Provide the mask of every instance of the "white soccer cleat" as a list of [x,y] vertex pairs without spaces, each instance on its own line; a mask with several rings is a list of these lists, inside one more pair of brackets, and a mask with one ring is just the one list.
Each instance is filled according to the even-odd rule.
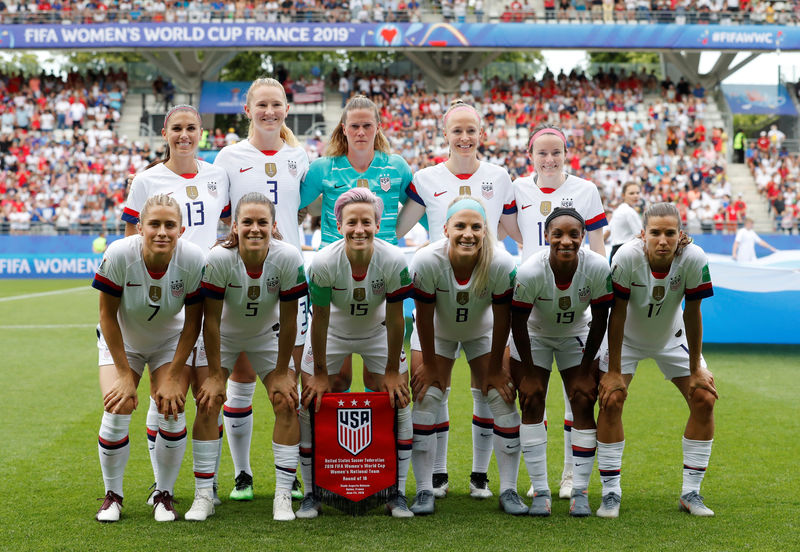
[[156,483],[154,482],[148,489],[149,493],[147,498],[146,503],[149,506],[154,506],[154,499],[155,495],[157,492],[156,487]]
[[531,484],[526,494],[526,495],[528,498],[532,498],[535,496],[535,492],[533,484]]
[[435,498],[445,498],[449,490],[449,479],[447,473],[434,473],[432,476],[433,494]]
[[695,516],[704,517],[710,517],[714,516],[714,511],[705,506],[703,497],[695,491],[692,491],[680,497],[680,510]]
[[614,492],[610,492],[602,497],[602,502],[601,506],[596,513],[598,517],[605,518],[619,518],[621,499],[620,495]]
[[573,487],[573,474],[571,470],[569,471],[564,470],[560,484],[559,493],[559,499],[571,499],[572,495]]
[[102,522],[115,522],[119,520],[121,511],[123,498],[112,491],[108,491],[106,495],[102,500],[105,500],[96,515],[96,520]]
[[158,491],[154,496],[154,519],[159,522],[168,522],[175,521],[178,517],[177,513],[174,508],[174,498],[168,491]]
[[470,494],[471,498],[484,499],[492,497],[492,492],[488,487],[488,478],[486,473],[472,472],[470,476],[470,485],[469,483]]
[[292,508],[292,500],[291,491],[285,490],[276,490],[273,505],[273,519],[277,521],[291,521],[297,519]]
[[196,489],[194,500],[191,507],[184,516],[187,521],[204,521],[215,513],[213,493],[213,489],[209,488],[205,488],[201,489]]

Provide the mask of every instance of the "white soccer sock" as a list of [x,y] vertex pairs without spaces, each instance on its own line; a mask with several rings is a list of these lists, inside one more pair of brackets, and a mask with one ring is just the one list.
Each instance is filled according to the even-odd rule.
[[543,422],[535,424],[522,424],[520,427],[520,438],[523,457],[527,468],[532,485],[535,491],[549,491],[547,475],[547,431]]
[[493,439],[494,419],[492,411],[487,402],[480,389],[471,388],[471,392],[473,397],[473,412],[472,431],[473,455],[472,472],[483,473],[487,473],[493,448]]
[[565,405],[564,420],[564,472],[572,471],[574,462],[573,459],[573,450],[571,436],[574,418],[569,399],[562,380],[562,391]]
[[219,453],[219,439],[204,441],[192,439],[193,465],[196,489],[209,488],[213,487],[216,466]]
[[157,404],[154,399],[150,396],[148,410],[146,416],[147,444],[155,482],[158,478],[157,459],[156,461],[155,447],[156,439],[158,432],[158,409]]
[[448,402],[450,391],[450,387],[445,389],[442,404],[438,412],[435,425],[436,439],[436,450],[433,469],[434,474],[447,474],[447,459],[449,432],[449,407]]
[[398,492],[405,496],[407,477],[411,460],[413,437],[413,426],[411,416],[411,407],[409,405],[398,410],[397,419],[397,452],[398,464],[397,468],[398,472]]
[[300,433],[299,456],[300,466],[305,495],[313,492],[312,479],[312,434],[310,420],[310,414],[307,409],[301,408],[299,412]]
[[174,494],[174,486],[177,479],[187,444],[187,434],[185,420],[185,413],[179,413],[177,422],[171,415],[168,419],[159,413],[159,432],[156,441],[156,456],[158,467],[157,491],[165,491]]
[[227,399],[223,406],[224,423],[234,468],[234,475],[236,476],[243,471],[252,476],[250,454],[253,426],[252,402],[256,387],[256,382],[242,383],[228,380],[227,391]]
[[605,496],[610,493],[614,492],[621,496],[620,478],[622,458],[624,449],[625,441],[613,443],[603,443],[597,440],[597,455],[598,469],[600,473],[602,485],[602,495]]
[[111,491],[118,495],[123,497],[123,479],[125,468],[130,454],[129,435],[129,428],[131,415],[123,415],[104,412],[99,430],[98,445],[98,453],[106,492]]
[[222,410],[219,411],[217,423],[218,427],[218,436],[217,443],[218,449],[216,458],[214,474],[213,481],[213,485],[215,488],[218,484],[219,476],[219,470],[221,459],[221,455],[223,440],[223,434],[224,424]]
[[584,490],[588,489],[595,456],[597,447],[597,429],[572,429],[572,446],[574,462],[573,473],[573,489]]
[[432,480],[433,464],[435,453],[433,449],[435,442],[434,430],[435,422],[443,397],[443,392],[436,387],[430,386],[422,400],[415,402],[412,412],[413,437],[412,456],[412,465],[417,485],[417,493],[425,490],[432,491]]
[[514,403],[506,403],[496,389],[490,389],[486,398],[494,418],[493,438],[494,450],[497,462],[500,481],[500,489],[501,495],[507,488],[516,491],[519,468],[520,454],[520,416]]
[[709,461],[712,447],[713,439],[708,441],[692,440],[683,437],[682,441],[683,455],[683,473],[682,496],[692,491],[700,492],[700,487],[706,471]]
[[298,463],[299,451],[299,444],[292,445],[278,444],[273,441],[272,444],[275,466],[276,482],[275,486],[276,492],[281,490],[290,492],[292,488],[296,475],[296,468]]

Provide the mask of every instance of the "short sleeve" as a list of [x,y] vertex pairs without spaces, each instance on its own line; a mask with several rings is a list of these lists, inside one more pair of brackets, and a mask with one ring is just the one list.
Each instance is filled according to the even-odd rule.
[[230,275],[223,256],[225,250],[220,246],[216,246],[210,251],[201,284],[201,291],[203,296],[213,299],[220,300],[224,300],[225,291]]
[[514,190],[510,177],[506,171],[504,171],[500,178],[502,181],[502,186],[506,191],[503,198],[503,206],[502,213],[503,215],[514,214],[517,212]]
[[202,302],[203,298],[201,284],[204,273],[205,263],[202,252],[198,250],[192,257],[191,267],[187,276],[187,281],[186,294],[184,300],[184,305],[190,305]]
[[608,223],[599,193],[596,186],[592,184],[593,190],[591,191],[590,198],[589,212],[591,216],[587,218],[585,222],[587,232],[601,228],[608,225]]
[[408,267],[406,263],[402,252],[398,250],[393,250],[393,257],[392,261],[389,265],[385,275],[386,295],[386,300],[388,303],[401,301],[410,296],[412,292],[412,284]]
[[146,178],[143,174],[139,174],[134,178],[130,188],[124,209],[121,217],[123,221],[133,224],[139,223],[139,215],[147,199]]
[[328,268],[324,261],[327,257],[320,252],[315,256],[313,261],[309,270],[310,282],[309,288],[311,301],[312,305],[325,307],[329,306],[331,302],[332,290],[331,288],[333,283],[329,274]]
[[611,277],[614,295],[619,298],[627,301],[630,297],[631,276],[630,271],[630,262],[625,262],[626,258],[624,254],[625,250],[622,250],[615,255],[611,269]]
[[504,252],[504,255],[496,255],[497,265],[495,265],[494,276],[491,282],[492,303],[498,304],[503,303],[507,303],[512,301],[513,292],[516,276],[516,267],[511,256]]
[[107,250],[92,282],[92,287],[115,297],[121,297],[122,295],[125,276],[125,264],[124,257],[121,250],[123,239],[111,244]]
[[303,259],[299,252],[292,247],[286,249],[285,261],[282,263],[280,301],[291,301],[299,299],[307,294],[308,288],[305,273]]
[[330,169],[331,158],[327,157],[323,157],[316,160],[310,165],[301,184],[300,189],[301,196],[300,203],[300,208],[304,208],[317,199],[321,194],[323,190],[323,179]]
[[531,269],[523,265],[519,270],[517,276],[515,283],[512,301],[512,309],[528,310],[532,309],[538,292],[536,279],[532,277]]
[[596,305],[609,304],[613,302],[614,295],[610,269],[604,260],[598,260],[593,267],[591,282],[592,297],[591,298],[591,304]]
[[703,251],[699,247],[690,245],[684,250],[684,254],[688,255],[686,262],[685,281],[685,297],[687,301],[694,300],[698,300],[713,296],[713,290],[707,258]]
[[411,271],[413,282],[413,295],[414,299],[426,303],[435,303],[436,298],[435,293],[437,281],[437,270],[435,266],[434,258],[430,249],[432,244],[419,250],[413,257]]
[[404,204],[409,196],[409,188],[413,180],[413,174],[407,162],[401,157],[393,153],[392,157],[394,158],[395,163],[393,163],[400,174],[401,180],[401,184],[398,196],[398,201],[403,204]]

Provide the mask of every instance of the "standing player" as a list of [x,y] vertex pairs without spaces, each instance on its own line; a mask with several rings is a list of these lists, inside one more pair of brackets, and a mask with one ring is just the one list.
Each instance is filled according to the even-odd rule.
[[[226,169],[230,182],[231,205],[234,210],[243,196],[252,192],[261,192],[275,205],[277,229],[283,241],[302,251],[298,223],[301,183],[308,169],[308,157],[292,132],[284,123],[290,107],[283,86],[274,78],[259,78],[252,83],[246,95],[245,114],[250,121],[247,139],[222,148],[213,164]],[[256,374],[246,356],[242,355],[238,360],[228,381],[227,400],[223,408],[226,433],[234,466],[235,482],[230,498],[236,500],[251,500],[253,496],[253,474],[250,462],[250,449],[253,425],[252,402],[256,386]],[[305,296],[298,300],[297,332],[293,354],[293,367],[299,366],[307,331],[308,304]],[[295,482],[298,491],[300,482]]]
[[[419,250],[412,261],[415,300],[417,313],[415,331],[412,336],[412,348],[422,352],[423,363],[412,379],[415,402],[412,416],[414,436],[412,456],[417,492],[411,511],[424,516],[434,512],[432,481],[435,439],[434,428],[454,362],[460,349],[464,349],[474,381],[483,389],[489,388],[490,366],[501,366],[508,339],[510,324],[510,303],[515,273],[514,261],[508,253],[495,247],[493,234],[488,227],[485,210],[479,201],[469,196],[458,196],[448,210],[443,238]],[[487,399],[493,417],[494,449],[500,476],[500,506],[506,512],[517,516],[528,512],[516,491],[520,449],[519,432],[520,417],[515,407],[513,388],[488,389]]]
[[[202,133],[200,115],[194,107],[187,105],[177,105],[170,110],[165,117],[162,135],[166,142],[166,152],[164,158],[153,163],[133,179],[122,216],[126,224],[126,236],[134,234],[141,209],[148,198],[156,194],[168,194],[176,200],[181,209],[185,228],[182,238],[200,246],[206,255],[217,239],[217,230],[220,220],[227,224],[230,214],[228,177],[223,170],[196,158]],[[196,345],[190,363],[194,368],[191,373],[191,384],[193,389],[199,389],[198,384],[207,375],[207,362],[201,336]],[[146,422],[150,455],[156,481],[158,477],[155,459],[155,443],[158,430],[158,407],[151,399]],[[221,447],[222,429],[220,420],[217,439]],[[147,502],[152,505],[152,492]],[[151,383],[151,394],[155,394],[155,389]]]
[[622,188],[623,201],[614,211],[610,222],[609,229],[610,242],[612,246],[611,252],[609,258],[609,262],[611,262],[618,249],[625,243],[639,237],[642,229],[642,223],[640,215],[635,209],[640,200],[640,186],[634,182],[628,182]]
[[[274,205],[261,193],[250,193],[243,196],[237,204],[234,224],[230,236],[219,246],[211,250],[203,279],[203,293],[206,298],[204,330],[210,367],[215,370],[220,366],[230,373],[240,353],[246,353],[254,370],[266,387],[275,417],[272,446],[276,473],[276,488],[273,506],[273,519],[281,521],[295,520],[291,505],[291,491],[298,461],[299,430],[296,411],[298,400],[295,375],[289,366],[296,333],[297,301],[308,292],[302,256],[294,246],[270,238],[276,227]],[[213,507],[206,510],[209,515],[213,513]]]
[[[106,491],[105,499],[96,516],[97,521],[112,522],[119,520],[123,497],[123,477],[130,451],[128,435],[131,414],[138,404],[137,389],[145,364],[149,369],[154,388],[159,388],[168,377],[175,375],[188,384],[188,371],[185,366],[200,331],[202,316],[202,300],[200,286],[204,263],[204,253],[195,245],[179,238],[182,232],[181,211],[175,199],[162,194],[148,198],[141,207],[138,234],[112,243],[105,253],[103,261],[91,285],[100,291],[100,321],[98,335],[100,384],[104,402],[104,413],[99,433],[98,450]],[[182,413],[173,421],[160,414],[154,454],[158,469],[154,514],[156,521],[171,521],[178,518],[173,506],[172,493],[186,446],[185,421]]]
[[[714,295],[706,256],[682,231],[679,212],[673,204],[659,202],[645,211],[642,241],[635,240],[621,247],[611,265],[615,299],[609,320],[607,350],[601,357],[600,368],[603,372],[599,385],[598,445],[597,454],[603,492],[602,505],[596,513],[602,517],[618,518],[621,499],[620,474],[624,444],[622,411],[630,383],[639,361],[648,358],[654,359],[662,372],[680,391],[688,404],[690,413],[683,437],[683,485],[680,501],[680,509],[698,516],[713,516],[714,512],[705,506],[699,491],[710,457],[714,431],[713,405],[718,397],[712,373],[708,370],[702,355],[702,334],[701,299]],[[685,311],[680,304],[685,298]]]
[[312,310],[311,341],[307,341],[303,361],[303,408],[300,413],[301,425],[302,470],[307,493],[296,515],[301,518],[314,518],[319,514],[320,504],[308,488],[312,476],[311,454],[312,432],[308,410],[315,403],[318,412],[324,392],[345,392],[344,383],[328,377],[338,373],[345,358],[354,353],[360,354],[375,389],[388,392],[391,405],[397,408],[398,495],[386,505],[393,517],[412,517],[405,494],[405,487],[411,454],[412,430],[406,359],[403,348],[404,329],[403,300],[411,293],[411,283],[403,252],[395,246],[375,237],[380,228],[383,203],[374,193],[362,188],[354,188],[339,196],[334,207],[338,231],[345,237],[325,247],[314,257],[310,269]]
[[554,357],[563,380],[575,418],[571,441],[573,449],[573,486],[570,514],[576,518],[590,515],[587,491],[595,456],[597,432],[594,417],[596,391],[593,364],[605,333],[609,307],[613,300],[609,267],[604,257],[581,248],[585,235],[585,224],[580,214],[572,208],[557,208],[546,218],[544,232],[550,248],[534,254],[518,269],[512,307],[512,329],[515,336],[510,356],[518,362],[512,377],[519,391],[522,420],[520,435],[522,451],[534,488],[534,497],[529,513],[534,516],[550,516],[551,495],[547,480],[547,432],[543,421],[547,388]]
[[[567,139],[560,129],[550,125],[542,125],[535,128],[529,144],[529,153],[534,166],[534,174],[514,181],[515,198],[518,210],[518,224],[523,237],[522,258],[523,262],[536,252],[547,249],[544,228],[546,218],[556,207],[573,208],[585,219],[589,245],[592,251],[605,256],[602,227],[608,224],[597,187],[591,182],[566,173],[565,166]],[[558,497],[568,499],[572,496],[572,469],[573,463],[570,437],[573,419],[568,398],[564,390],[565,413],[564,418],[564,466]],[[527,495],[534,496],[533,484]],[[515,361],[511,360],[513,371]]]
[[[455,99],[443,117],[444,136],[449,146],[449,157],[447,161],[421,170],[416,173],[408,192],[410,201],[406,202],[398,217],[397,236],[404,236],[424,215],[427,219],[431,242],[443,238],[447,209],[453,198],[464,195],[480,199],[486,207],[488,227],[492,232],[508,234],[519,243],[522,239],[516,221],[516,207],[513,188],[507,171],[503,167],[478,160],[477,153],[483,131],[481,118],[475,107]],[[487,475],[492,449],[492,414],[479,385],[473,379],[471,386],[473,401],[472,437],[473,441],[473,465],[470,480],[470,495],[479,499],[491,496]],[[447,381],[441,410],[436,419],[436,457],[433,474],[433,492],[436,497],[444,497],[449,487],[446,463],[449,428],[448,400],[451,382]],[[412,349],[411,356],[412,375],[422,363],[422,353],[417,349]]]
[[732,253],[732,259],[740,263],[751,263],[757,259],[755,248],[756,243],[776,253],[777,249],[766,242],[753,230],[754,223],[752,218],[747,217],[745,220],[745,226],[737,231],[734,242]]

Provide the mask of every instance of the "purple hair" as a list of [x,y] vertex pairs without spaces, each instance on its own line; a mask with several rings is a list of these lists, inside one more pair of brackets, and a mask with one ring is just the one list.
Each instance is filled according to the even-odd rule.
[[375,223],[380,224],[381,215],[384,207],[383,201],[367,188],[360,187],[356,187],[345,192],[338,197],[334,205],[334,215],[337,223],[342,224],[342,213],[345,206],[355,203],[367,203],[373,206],[375,213]]

